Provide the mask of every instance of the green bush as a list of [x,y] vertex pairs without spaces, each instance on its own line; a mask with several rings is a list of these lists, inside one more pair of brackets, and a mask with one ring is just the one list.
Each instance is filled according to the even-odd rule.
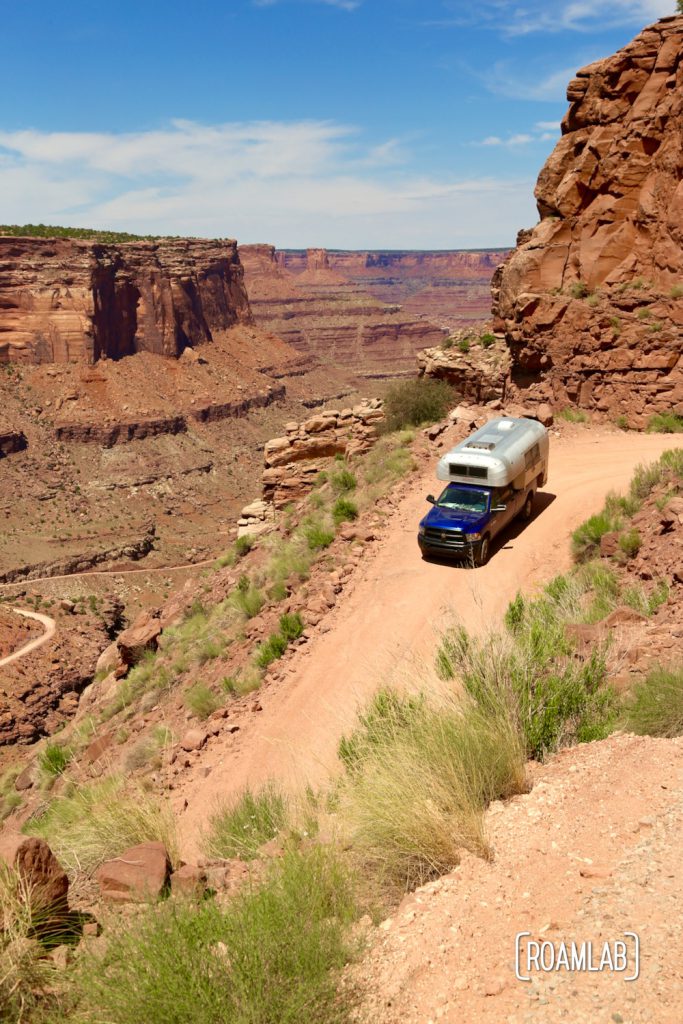
[[251,551],[255,543],[255,539],[252,535],[246,534],[236,539],[234,545],[234,549],[237,556],[241,558]]
[[625,724],[627,729],[639,735],[648,735],[662,737],[675,737],[683,735],[683,667],[679,666],[659,667],[651,671],[645,680],[637,684],[627,707]]
[[230,599],[232,606],[248,619],[255,617],[261,610],[265,602],[264,596],[260,590],[250,582],[247,577],[247,588],[238,586],[236,590],[231,594]]
[[601,538],[606,534],[621,528],[622,522],[621,518],[606,510],[604,510],[590,517],[572,532],[572,553],[575,561],[585,561],[595,556],[599,551]]
[[470,342],[468,338],[463,338],[458,341],[457,346],[460,352],[464,354],[469,353],[470,349]]
[[359,513],[357,505],[349,499],[344,497],[339,497],[335,503],[332,510],[332,516],[336,526],[340,526],[342,522],[357,520]]
[[73,756],[73,752],[67,747],[61,744],[49,742],[39,756],[38,761],[40,771],[45,775],[55,777],[63,773]]
[[621,551],[627,558],[631,558],[635,557],[640,549],[642,542],[641,535],[637,529],[632,528],[626,532],[621,534],[619,538],[619,547]]
[[217,858],[238,858],[249,860],[257,856],[259,847],[274,838],[284,829],[288,818],[284,796],[270,783],[256,794],[247,790],[230,805],[221,807],[212,813],[209,820],[209,831],[202,842],[207,856]]
[[648,433],[683,433],[683,417],[671,412],[656,414],[651,417],[649,421],[646,429]]
[[206,719],[221,705],[215,693],[207,685],[202,682],[197,682],[186,690],[184,698],[184,702],[189,711],[198,718],[202,720]]
[[568,407],[558,412],[557,417],[571,423],[587,423],[589,418],[584,410]]
[[581,299],[587,297],[589,294],[589,289],[585,282],[577,281],[570,286],[570,295],[575,299]]
[[437,656],[437,670],[442,679],[459,678],[470,695],[481,707],[495,709],[503,702],[520,727],[528,756],[541,759],[560,746],[608,735],[613,726],[616,713],[616,697],[606,682],[605,648],[596,647],[588,659],[581,661],[573,657],[573,646],[565,627],[568,623],[582,620],[585,590],[574,577],[557,577],[539,598],[528,600],[518,594],[505,615],[509,635],[493,634],[483,640],[471,637],[463,628],[446,633]]
[[353,879],[331,852],[317,847],[306,854],[289,853],[271,866],[263,885],[243,887],[224,908],[212,900],[195,905],[187,901],[172,901],[121,923],[109,936],[105,951],[83,955],[73,976],[74,1016],[87,1022],[105,1021],[109,1024],[262,1024],[308,1022],[319,1024],[345,1024],[350,1018],[355,1003],[352,986],[338,987],[338,974],[356,949],[347,930],[357,915]]
[[304,626],[300,613],[286,613],[282,615],[279,620],[279,626],[281,634],[289,643],[301,637],[304,631]]
[[270,634],[270,636],[257,650],[255,661],[259,668],[265,669],[275,661],[282,657],[286,650],[288,645],[287,639],[280,633]]
[[492,347],[495,343],[495,334],[488,332],[481,335],[480,340],[481,346],[486,349]]
[[333,474],[330,479],[332,490],[338,495],[344,494],[356,489],[357,485],[357,480],[354,474],[345,467],[338,472]]
[[388,387],[384,405],[387,431],[393,431],[441,420],[454,402],[454,392],[446,382],[426,377],[417,379],[397,382]]
[[442,349],[447,350],[453,347],[455,343],[455,339],[451,336],[449,336],[443,341],[442,345]]
[[320,523],[313,522],[303,526],[303,533],[309,549],[313,552],[323,550],[331,545],[335,538],[335,534],[333,530]]

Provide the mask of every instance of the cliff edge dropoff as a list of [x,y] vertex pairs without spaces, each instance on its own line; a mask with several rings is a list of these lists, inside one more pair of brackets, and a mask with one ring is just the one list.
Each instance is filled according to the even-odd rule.
[[141,351],[176,357],[187,347],[211,341],[213,333],[252,319],[235,241],[227,240],[178,239],[112,244],[63,238],[54,239],[0,236],[0,363],[94,362],[103,357],[116,359]]
[[517,248],[493,280],[493,295],[497,329],[504,332],[513,356],[513,379],[562,404],[570,402],[605,413],[624,415],[632,426],[642,426],[651,414],[672,409],[683,413],[683,368],[681,361],[683,311],[683,17],[671,17],[648,27],[622,50],[579,71],[568,87],[570,107],[562,123],[562,137],[540,174],[535,192],[541,221],[532,231],[520,233]]

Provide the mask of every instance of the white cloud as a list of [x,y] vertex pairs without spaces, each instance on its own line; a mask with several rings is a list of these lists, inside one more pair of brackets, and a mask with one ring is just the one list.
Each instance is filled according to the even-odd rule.
[[127,134],[91,133],[0,132],[0,222],[38,222],[166,234],[229,235],[243,242],[269,241],[282,246],[324,245],[342,247],[454,247],[511,244],[519,227],[535,222],[532,180],[459,179],[418,176],[412,172],[398,139],[363,146],[352,127],[329,122],[262,122],[207,125],[178,120],[165,129]]
[[463,9],[462,0],[444,0],[444,6],[448,12],[448,16],[435,24],[458,27],[467,24],[480,23],[511,36],[541,32],[552,33],[564,31],[591,32],[625,26],[641,26],[673,13],[674,0],[565,0],[525,0],[521,3],[517,0],[480,0],[478,5]]
[[[361,6],[362,0],[298,0],[302,2],[334,7],[349,12],[356,10]],[[254,6],[261,7],[270,7],[285,1],[286,0],[252,0]]]
[[552,122],[538,121],[532,131],[512,134],[504,138],[500,136],[492,135],[472,144],[476,146],[489,147],[523,147],[533,143],[543,142],[556,139],[559,133],[560,127],[559,122]]

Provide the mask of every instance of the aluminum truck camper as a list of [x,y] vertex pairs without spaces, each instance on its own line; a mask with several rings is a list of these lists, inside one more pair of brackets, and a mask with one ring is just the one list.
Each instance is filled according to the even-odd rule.
[[430,494],[426,500],[433,506],[419,523],[418,542],[423,556],[459,557],[483,566],[488,559],[491,540],[518,516],[526,520],[531,518],[536,490],[547,483],[549,454],[549,434],[538,421],[524,418],[495,418],[444,455],[437,465],[437,478],[447,484],[437,500]]

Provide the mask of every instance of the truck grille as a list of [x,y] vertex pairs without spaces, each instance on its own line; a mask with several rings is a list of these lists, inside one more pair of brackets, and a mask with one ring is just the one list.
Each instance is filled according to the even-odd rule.
[[457,549],[465,547],[465,536],[463,530],[450,530],[434,528],[426,528],[424,538],[426,541],[435,543],[439,546]]

